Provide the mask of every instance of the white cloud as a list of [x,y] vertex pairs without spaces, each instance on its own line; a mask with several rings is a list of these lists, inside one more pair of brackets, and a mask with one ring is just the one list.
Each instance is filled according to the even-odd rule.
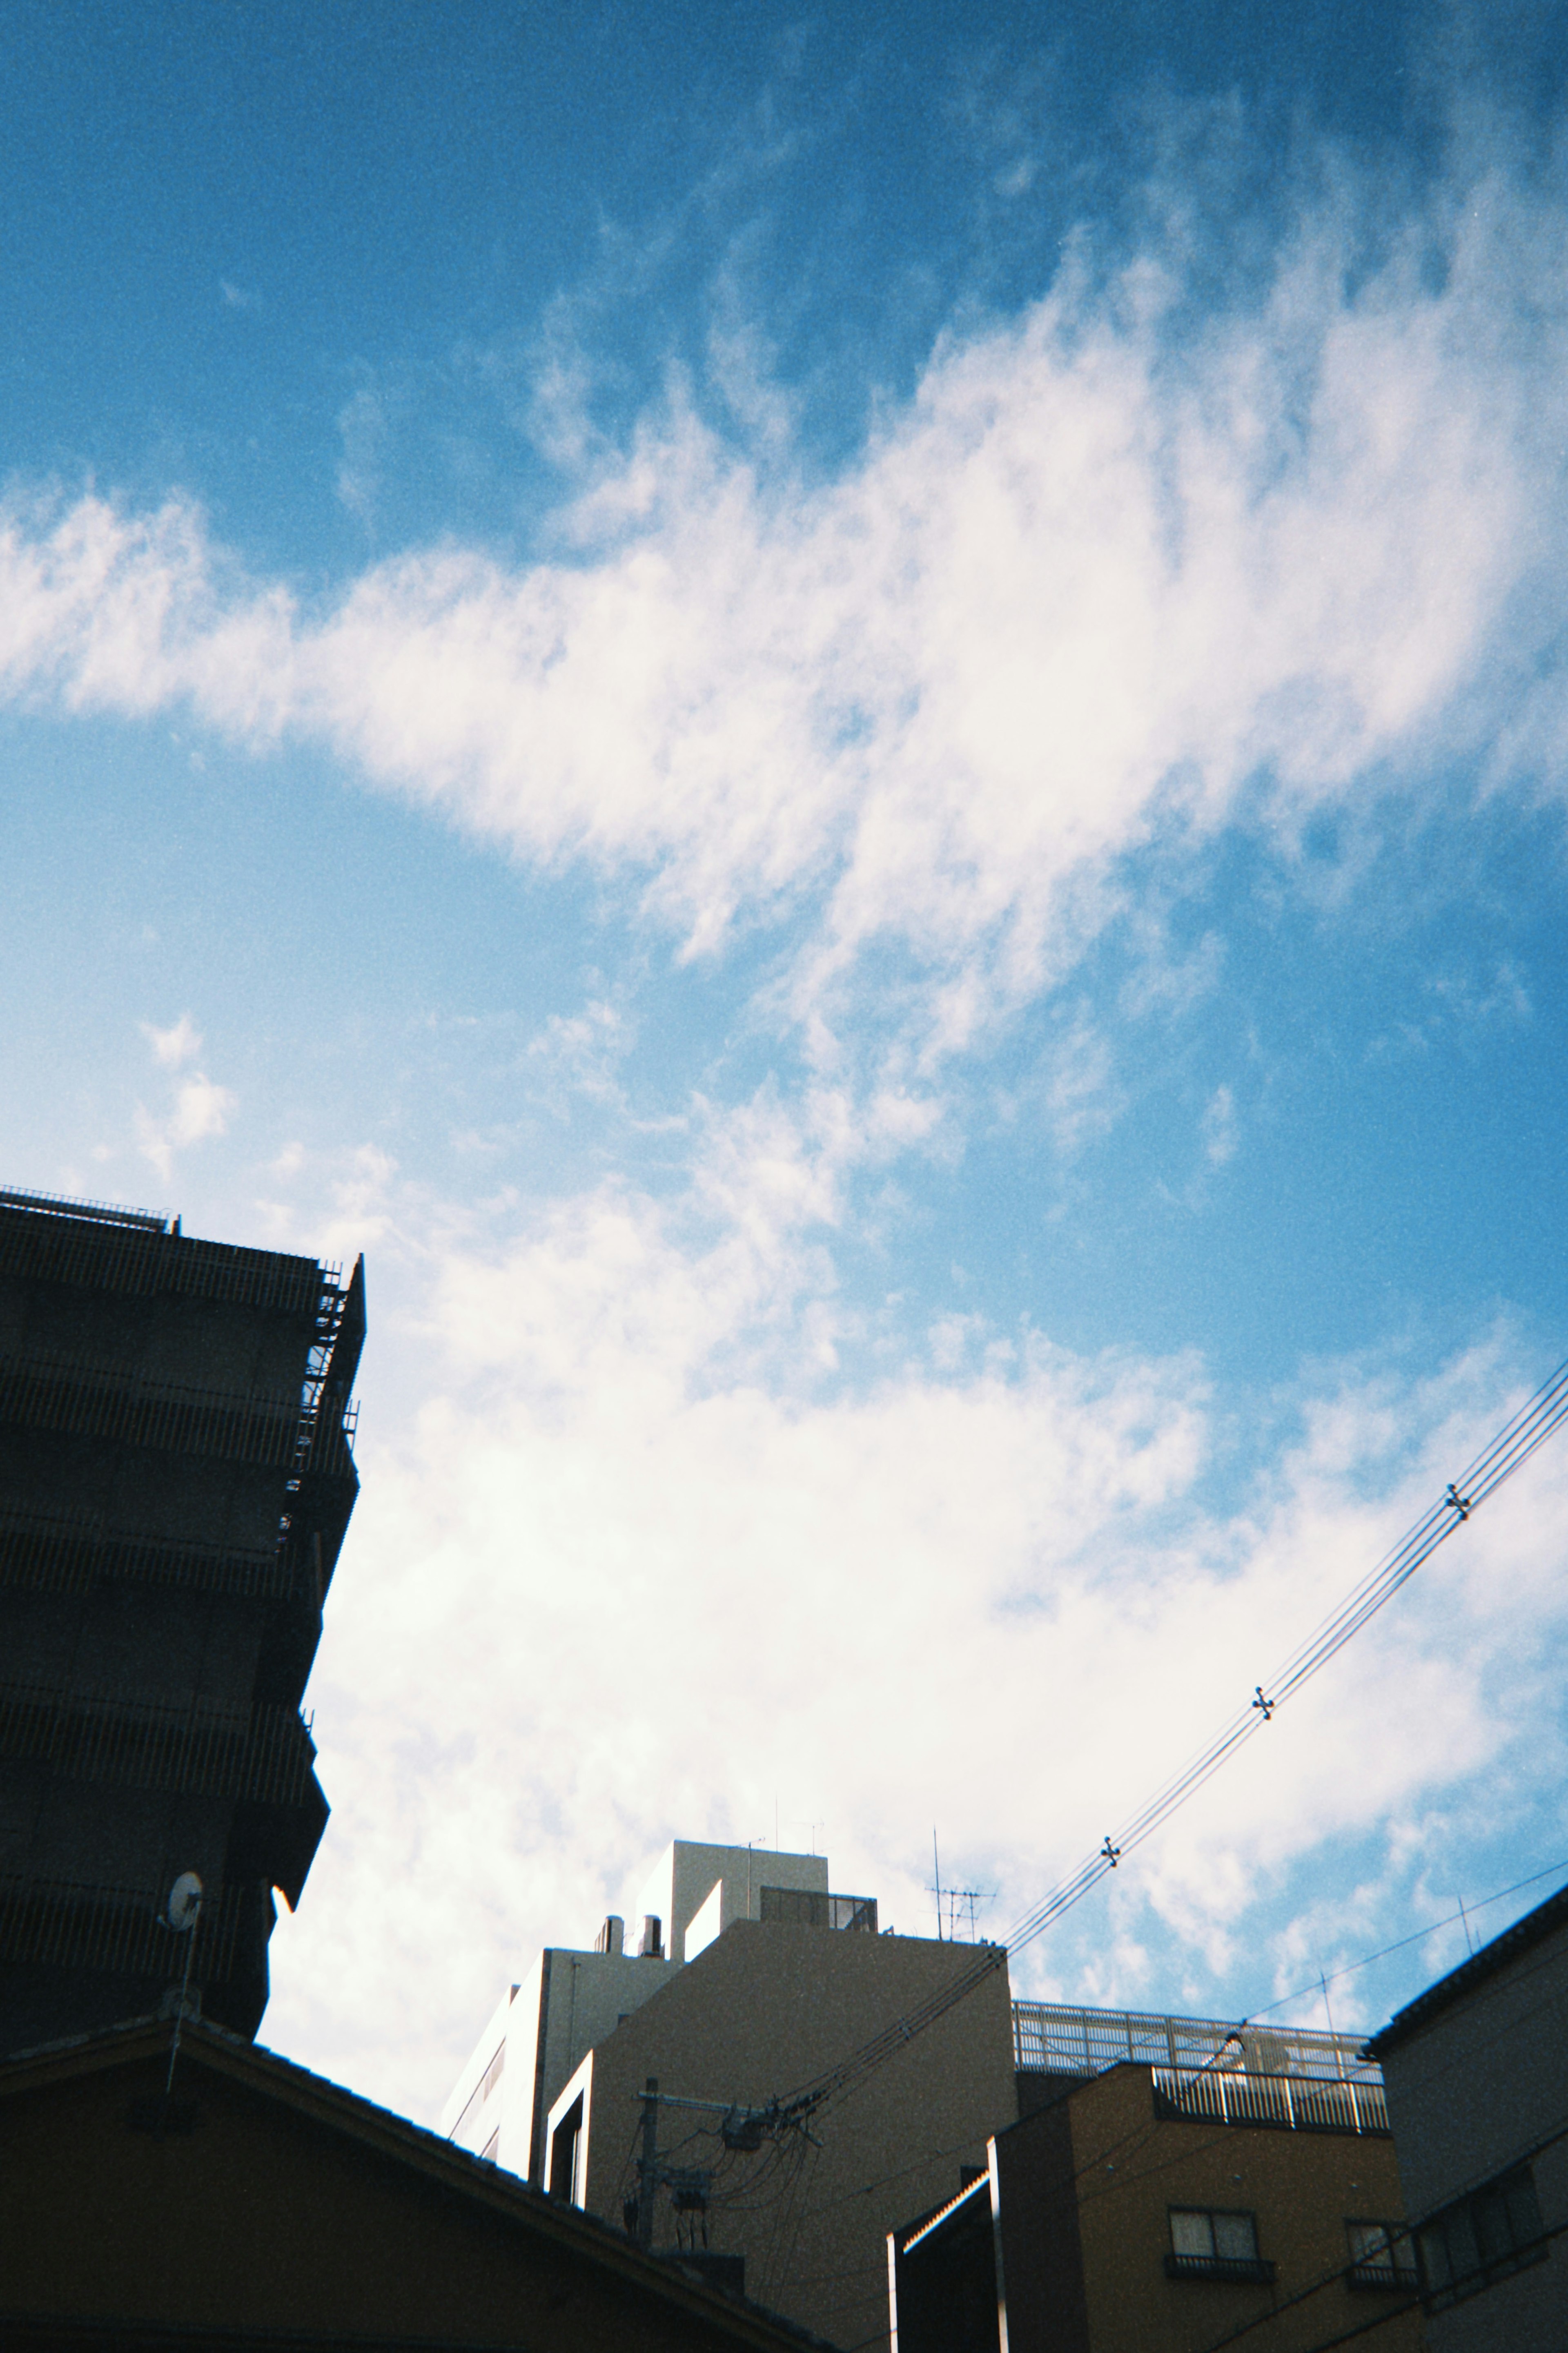
[[[304,1906],[280,1935],[268,2032],[305,2058],[328,2052],[370,2090],[428,2116],[501,1981],[539,1941],[586,1939],[645,1855],[673,1832],[744,1839],[817,1822],[841,1883],[878,1893],[886,1920],[921,1926],[929,1823],[1000,1893],[1001,1930],[1206,1738],[1397,1536],[1501,1418],[1515,1387],[1506,1336],[1416,1380],[1350,1368],[1321,1388],[1239,1504],[1215,1505],[1205,1485],[1219,1436],[1197,1362],[1077,1357],[1025,1331],[1003,1351],[975,1316],[938,1324],[928,1360],[858,1394],[822,1387],[847,1318],[813,1237],[834,1215],[846,1145],[829,1119],[814,1140],[766,1100],[714,1126],[689,1196],[659,1206],[619,1185],[541,1212],[488,1243],[425,1207],[426,1305],[395,1312],[416,1344],[423,1404],[405,1430],[364,1453],[365,1492],[337,1585],[313,1696],[335,1822]],[[1411,1821],[1458,1783],[1513,1752],[1551,1704],[1568,1471],[1549,1455],[1493,1502],[1386,1614],[1119,1879],[1098,1960],[1058,1940],[1021,1964],[1020,1982],[1135,2000],[1173,1936],[1217,1968],[1252,1921],[1260,1892],[1324,1841]],[[396,1202],[392,1171],[369,1171],[378,1203]]]
[[[178,1083],[164,1114],[156,1116],[141,1104],[136,1105],[135,1121],[138,1148],[166,1181],[172,1175],[175,1153],[225,1134],[238,1102],[236,1094],[198,1070]],[[187,1016],[173,1031],[148,1033],[159,1060],[167,1067],[175,1068],[200,1049],[200,1040],[191,1032]]]
[[[1101,289],[1074,271],[1019,319],[941,344],[912,399],[836,482],[808,486],[775,454],[760,471],[673,393],[558,522],[560,554],[515,570],[454,545],[377,564],[319,622],[232,572],[187,507],[133,516],[93,497],[51,514],[14,507],[0,548],[0,681],[8,691],[136,712],[186,696],[210,723],[258,739],[288,727],[331,742],[370,776],[528,860],[582,858],[642,876],[649,905],[700,953],[720,946],[733,922],[812,905],[792,1001],[819,1015],[870,945],[895,943],[925,976],[909,1017],[930,1054],[951,1051],[1065,967],[1118,903],[1109,871],[1122,850],[1200,837],[1247,804],[1289,846],[1313,806],[1367,797],[1487,745],[1506,716],[1519,756],[1553,764],[1555,687],[1530,681],[1562,626],[1563,308],[1537,263],[1563,227],[1552,206],[1487,176],[1390,239],[1384,265],[1346,291],[1355,221],[1305,218],[1265,300],[1179,336],[1180,268],[1154,253]],[[1441,285],[1425,267],[1435,240],[1446,246]],[[771,408],[761,446],[773,452],[783,429]]]
[[166,1030],[144,1022],[140,1025],[142,1034],[151,1046],[158,1061],[166,1068],[175,1069],[200,1054],[203,1041],[187,1013]]

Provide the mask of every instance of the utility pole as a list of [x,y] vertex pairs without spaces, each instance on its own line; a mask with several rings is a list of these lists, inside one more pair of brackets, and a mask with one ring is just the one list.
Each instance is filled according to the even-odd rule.
[[658,2078],[650,2076],[646,2083],[638,2168],[638,2185],[637,2234],[639,2244],[646,2250],[652,2250],[654,2210],[657,2183],[657,2126]]

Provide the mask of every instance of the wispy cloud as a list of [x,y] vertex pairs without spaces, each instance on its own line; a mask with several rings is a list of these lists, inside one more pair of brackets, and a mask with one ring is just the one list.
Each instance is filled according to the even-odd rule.
[[1232,1088],[1223,1083],[1215,1090],[1205,1108],[1201,1124],[1205,1155],[1211,1166],[1216,1167],[1224,1166],[1235,1155],[1238,1141],[1238,1125]]
[[[950,1053],[1066,969],[1115,907],[1115,860],[1157,838],[1179,848],[1244,811],[1288,845],[1316,806],[1361,807],[1483,752],[1507,713],[1510,750],[1558,785],[1550,652],[1563,623],[1564,305],[1542,261],[1563,225],[1561,207],[1486,172],[1384,237],[1382,266],[1351,273],[1360,224],[1339,210],[1300,219],[1264,294],[1190,328],[1179,252],[1151,251],[1107,285],[1066,264],[1056,289],[1016,321],[941,343],[917,392],[835,480],[810,482],[784,453],[775,409],[757,427],[769,455],[722,438],[676,387],[555,522],[560,555],[514,568],[452,545],[370,568],[322,619],[302,616],[286,589],[245,583],[184,504],[140,515],[92,497],[52,512],[13,503],[0,543],[0,682],[12,696],[56,694],[76,707],[146,712],[184,697],[210,723],[256,740],[290,730],[329,741],[372,778],[527,860],[584,859],[638,879],[647,908],[699,955],[720,950],[737,922],[796,921],[792,1007],[820,1018],[881,944],[924,975],[905,1007],[929,1052]],[[360,392],[344,410],[344,496],[368,512],[375,396]],[[755,368],[755,343],[727,326],[723,366]]]
[[388,426],[383,399],[374,385],[361,385],[345,403],[337,418],[342,451],[336,480],[337,497],[368,532],[374,529],[388,441]]

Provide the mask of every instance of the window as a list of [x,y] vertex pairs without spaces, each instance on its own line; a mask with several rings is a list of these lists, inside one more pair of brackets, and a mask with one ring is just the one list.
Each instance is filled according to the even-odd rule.
[[548,2183],[549,2194],[576,2205],[580,2200],[579,2168],[584,2116],[584,2100],[580,2094],[551,2136]]
[[481,2162],[493,2163],[498,2162],[500,2131],[499,2127],[492,2134],[481,2153]]
[[1351,2257],[1348,2279],[1353,2288],[1414,2290],[1417,2278],[1415,2252],[1407,2229],[1401,2223],[1369,2221],[1348,2221],[1345,2225]]
[[1439,2212],[1415,2233],[1424,2299],[1428,2311],[1440,2310],[1486,2288],[1528,2264],[1545,2259],[1547,2248],[1531,2167],[1515,2168]]
[[1172,2208],[1169,2212],[1172,2250],[1164,2261],[1168,2277],[1268,2284],[1274,2279],[1275,2264],[1258,2256],[1256,2218],[1251,2212]]

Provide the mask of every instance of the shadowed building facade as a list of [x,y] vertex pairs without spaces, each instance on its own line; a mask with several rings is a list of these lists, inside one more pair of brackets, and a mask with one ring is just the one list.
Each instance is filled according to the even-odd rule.
[[254,2035],[266,2004],[274,1888],[296,1904],[328,1817],[300,1703],[320,1637],[322,1607],[357,1492],[350,1394],[365,1331],[363,1260],[348,1282],[312,1259],[185,1238],[176,1219],[0,1191],[0,2051],[16,2051],[154,2010],[184,1965],[184,1945],[159,1919],[173,1879],[194,1869],[206,1890],[191,1964],[205,2013],[241,2035]]

